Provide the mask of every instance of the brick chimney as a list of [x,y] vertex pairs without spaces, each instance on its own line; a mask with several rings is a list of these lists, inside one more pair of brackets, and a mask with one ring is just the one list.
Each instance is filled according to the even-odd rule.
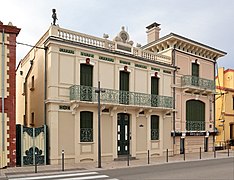
[[150,43],[154,41],[159,39],[159,33],[161,29],[159,28],[160,24],[159,24],[155,22],[153,23],[145,28],[147,28],[146,34],[147,32],[147,43]]

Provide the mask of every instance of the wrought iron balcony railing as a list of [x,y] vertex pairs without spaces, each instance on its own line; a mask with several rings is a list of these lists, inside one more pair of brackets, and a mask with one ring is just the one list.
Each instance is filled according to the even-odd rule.
[[[138,106],[161,107],[164,108],[172,108],[172,97],[167,96],[163,96],[147,94],[134,92],[124,91],[109,89],[105,89],[105,93],[101,93],[101,98],[100,96],[101,103],[122,104]],[[77,100],[82,101],[97,102],[97,93],[95,93],[95,87],[76,85],[74,85],[70,87],[70,100]]]
[[184,86],[194,86],[202,89],[206,89],[214,91],[215,89],[215,81],[202,78],[201,78],[194,76],[186,75],[181,78],[181,85]]
[[205,131],[205,121],[186,121],[186,130],[189,131]]

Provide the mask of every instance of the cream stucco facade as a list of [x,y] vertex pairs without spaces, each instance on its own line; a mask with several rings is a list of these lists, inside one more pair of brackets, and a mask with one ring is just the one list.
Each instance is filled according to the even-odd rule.
[[[134,47],[129,35],[123,28],[113,41],[109,40],[107,35],[102,38],[92,36],[72,31],[55,26],[51,26],[38,42],[36,46],[41,48],[33,48],[21,62],[17,70],[17,117],[18,123],[28,126],[38,127],[44,124],[48,124],[49,146],[49,158],[51,164],[58,164],[61,160],[61,151],[65,151],[66,162],[98,161],[98,101],[96,92],[99,81],[101,88],[106,91],[101,93],[101,155],[103,160],[113,160],[129,153],[132,158],[146,157],[149,149],[150,156],[163,156],[167,148],[171,154],[181,152],[181,138],[185,139],[185,150],[189,152],[196,152],[197,148],[204,144],[204,138],[207,136],[209,151],[213,144],[213,133],[214,104],[210,103],[214,93],[214,86],[209,87],[195,87],[182,83],[184,76],[191,76],[191,66],[193,62],[200,65],[199,78],[204,79],[210,84],[214,83],[214,65],[218,57],[225,55],[225,53],[179,36],[174,34],[158,39],[160,30],[157,23],[148,27],[148,39],[149,43],[145,46]],[[194,131],[186,129],[186,101],[195,99],[205,105],[204,112],[204,123],[202,129]],[[181,50],[180,45],[187,49]]]
[[[98,87],[98,81],[100,81],[101,87],[107,91],[101,94],[106,97],[101,98],[101,143],[102,151],[101,155],[103,160],[112,160],[117,159],[121,154],[119,151],[118,143],[120,136],[124,136],[129,138],[129,144],[124,147],[123,152],[128,151],[133,158],[147,155],[147,151],[150,150],[151,156],[158,156],[163,154],[168,149],[172,151],[172,142],[170,139],[172,116],[172,90],[171,86],[172,82],[172,73],[175,68],[171,64],[171,58],[167,56],[157,56],[140,48],[134,47],[129,39],[128,33],[123,29],[117,37],[112,41],[83,34],[64,29],[57,26],[51,26],[46,34],[41,38],[37,44],[38,47],[48,47],[48,49],[32,49],[25,58],[21,61],[17,71],[17,117],[18,123],[28,126],[37,127],[47,123],[49,130],[49,135],[50,163],[55,164],[60,162],[62,149],[66,154],[66,162],[97,161],[98,131],[98,112],[96,100],[83,101],[79,99],[80,92],[71,95],[73,86],[80,88],[81,71],[80,69],[82,64],[92,66],[92,88]],[[93,114],[92,133],[93,139],[89,142],[81,142],[81,135],[80,131],[81,127],[81,113],[88,111]],[[128,102],[119,103],[120,89],[120,72],[127,72],[129,75],[129,91]],[[151,78],[156,76],[159,80],[157,102],[158,106],[151,106]],[[151,140],[151,129],[150,124],[152,115],[159,117],[159,131],[157,136],[158,140]],[[117,119],[121,115],[128,115],[129,124],[124,128],[129,128],[125,135],[120,135],[120,126]],[[44,116],[44,102],[46,103],[46,120]],[[127,39],[121,39],[121,32],[126,35]],[[44,100],[45,94],[44,84],[46,83],[46,97],[45,102]],[[46,82],[44,78],[45,72],[44,67],[46,67]]]

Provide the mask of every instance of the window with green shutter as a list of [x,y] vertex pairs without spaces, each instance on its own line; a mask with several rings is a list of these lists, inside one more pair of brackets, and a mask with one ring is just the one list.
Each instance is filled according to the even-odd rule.
[[86,111],[82,111],[81,113],[80,111],[80,142],[93,142],[93,112]]
[[158,106],[158,102],[159,86],[159,78],[157,77],[151,77],[151,106],[156,107]]
[[151,118],[151,140],[159,140],[159,116],[155,115],[152,115]]
[[201,101],[197,100],[188,100],[186,103],[186,130],[193,131],[204,131],[205,129],[205,103]]
[[199,64],[195,63],[192,63],[192,85],[197,86],[199,86]]
[[130,73],[126,71],[120,71],[120,94],[119,98],[120,104],[129,104],[129,75]]
[[92,93],[93,79],[93,66],[92,66],[88,64],[81,64],[80,67],[80,98],[81,101],[92,101],[92,97],[93,91]]

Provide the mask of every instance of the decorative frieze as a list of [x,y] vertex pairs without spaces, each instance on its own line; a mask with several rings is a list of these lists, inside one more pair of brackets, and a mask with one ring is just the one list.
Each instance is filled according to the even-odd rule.
[[135,64],[135,67],[146,69],[147,69],[147,66],[139,64]]
[[87,53],[83,52],[79,53],[82,55],[80,56],[85,56],[94,58],[94,54]]
[[163,70],[163,73],[171,74],[171,71],[165,70]]
[[114,62],[114,60],[115,59],[106,57],[102,56],[99,56],[99,59],[102,60],[109,61],[110,62]]
[[73,51],[75,50],[64,49],[66,48],[60,48],[59,51],[62,52],[72,54],[76,53]]
[[70,106],[63,105],[59,105],[59,109],[62,110],[70,110]]
[[121,65],[122,64],[131,65],[131,63],[126,61],[120,60]]
[[160,69],[158,68],[151,67],[151,70],[155,71],[160,72]]

